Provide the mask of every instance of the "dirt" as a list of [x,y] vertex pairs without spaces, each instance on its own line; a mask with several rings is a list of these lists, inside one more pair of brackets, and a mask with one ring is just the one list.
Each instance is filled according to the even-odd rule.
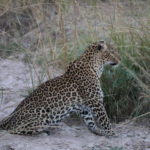
[[[116,131],[117,137],[110,137],[108,138],[103,136],[99,136],[95,135],[88,130],[82,123],[77,124],[75,120],[71,124],[67,123],[61,123],[59,127],[53,131],[52,135],[43,134],[45,133],[35,136],[24,136],[14,135],[10,134],[5,131],[0,131],[0,150],[59,150],[110,150],[112,147],[115,150],[150,150],[150,128],[140,124],[140,125],[133,122],[128,122],[128,121],[118,124],[114,124],[114,130]],[[11,113],[18,103],[24,98],[21,96],[25,94],[26,89],[32,86],[30,71],[28,65],[19,60],[12,58],[6,59],[0,59],[0,84],[1,92],[0,97],[1,95],[0,102],[1,102],[0,109],[0,120],[6,116]],[[60,75],[62,71],[51,67],[52,77]],[[33,74],[35,81],[37,80],[35,74]]]

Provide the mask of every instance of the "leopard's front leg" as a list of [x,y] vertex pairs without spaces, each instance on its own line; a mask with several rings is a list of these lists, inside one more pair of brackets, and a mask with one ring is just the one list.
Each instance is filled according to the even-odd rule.
[[106,111],[102,102],[98,100],[90,100],[86,102],[86,105],[89,107],[93,114],[95,121],[97,125],[100,129],[101,130],[101,134],[107,136],[111,136],[115,135],[115,134],[112,129],[111,126],[111,124],[106,112]]
[[[92,75],[94,76],[93,79],[90,78],[83,87],[81,84],[78,88],[78,93],[80,96],[82,100],[83,105],[90,109],[92,115],[94,119],[95,124],[97,124],[93,126],[98,127],[98,134],[102,135],[109,136],[115,135],[111,128],[111,125],[105,109],[103,103],[103,93],[101,89],[99,80],[96,76]],[[91,118],[89,119],[92,120]],[[97,132],[97,127],[96,130]]]

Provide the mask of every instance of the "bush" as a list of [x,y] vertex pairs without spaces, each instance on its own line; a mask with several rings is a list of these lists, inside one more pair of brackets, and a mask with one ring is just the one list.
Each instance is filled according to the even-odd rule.
[[109,66],[108,65],[105,69],[101,80],[103,89],[105,94],[105,105],[109,116],[113,119],[117,121],[119,121],[132,117],[138,116],[149,111],[150,105],[150,73],[149,75],[150,69],[150,35],[147,30],[139,30],[143,33],[137,34],[133,30],[127,34],[125,33],[120,33],[118,34],[117,32],[113,31],[111,35],[113,40],[118,46],[122,60],[120,66],[117,68],[113,68]]

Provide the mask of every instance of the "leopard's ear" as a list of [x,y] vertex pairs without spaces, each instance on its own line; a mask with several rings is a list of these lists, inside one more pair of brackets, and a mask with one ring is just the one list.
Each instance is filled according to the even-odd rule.
[[100,44],[102,48],[102,50],[106,50],[107,48],[106,42],[103,40],[102,41],[101,39]]
[[103,40],[101,40],[98,44],[97,50],[98,49],[99,50],[103,50],[107,49],[106,42]]

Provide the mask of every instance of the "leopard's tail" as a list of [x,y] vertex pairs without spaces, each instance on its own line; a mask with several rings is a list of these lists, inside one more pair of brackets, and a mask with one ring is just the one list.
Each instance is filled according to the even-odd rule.
[[0,130],[7,130],[7,125],[8,125],[11,118],[11,116],[9,116],[5,118],[0,121]]
[[4,130],[5,123],[5,119],[4,119],[0,121],[0,130]]
[[3,130],[3,121],[0,121],[0,130]]

